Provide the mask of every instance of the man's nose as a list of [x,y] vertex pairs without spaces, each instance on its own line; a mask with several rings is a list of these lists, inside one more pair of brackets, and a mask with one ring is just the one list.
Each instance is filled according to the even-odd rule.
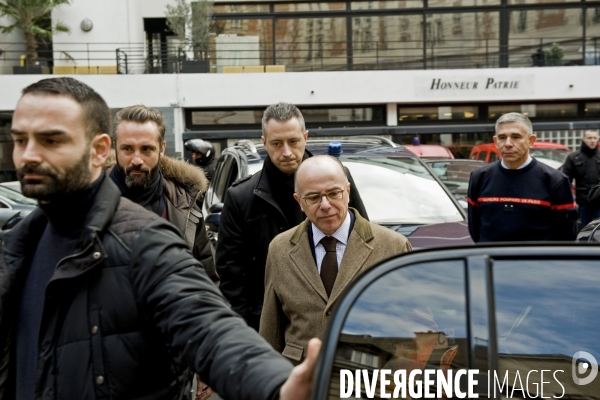
[[136,152],[133,157],[131,161],[131,165],[132,164],[137,166],[145,164],[144,163],[144,162],[140,156],[140,154]]
[[327,195],[323,195],[321,198],[320,208],[324,210],[329,210],[331,207],[331,205],[327,197]]
[[42,158],[38,144],[33,140],[29,140],[21,156],[21,162],[25,164],[32,164],[30,163],[38,164],[42,162]]
[[506,146],[513,146],[512,140],[509,136],[506,140],[505,145]]
[[282,146],[282,156],[286,157],[290,157],[292,154],[290,146],[286,143],[285,142]]

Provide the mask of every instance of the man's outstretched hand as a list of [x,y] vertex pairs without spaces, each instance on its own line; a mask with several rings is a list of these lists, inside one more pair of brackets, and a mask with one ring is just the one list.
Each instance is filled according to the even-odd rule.
[[279,400],[308,400],[310,397],[313,381],[313,377],[317,359],[322,344],[321,340],[313,338],[309,341],[306,359],[300,364],[294,368],[285,383],[281,386]]

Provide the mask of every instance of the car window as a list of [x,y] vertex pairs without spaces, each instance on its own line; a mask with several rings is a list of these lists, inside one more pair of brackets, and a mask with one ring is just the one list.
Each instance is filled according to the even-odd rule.
[[[495,295],[499,374],[501,381],[507,374],[509,386],[513,386],[518,373],[531,394],[544,383],[544,396],[560,398],[597,399],[600,392],[600,379],[594,379],[590,384],[577,384],[574,379],[585,379],[594,374],[593,368],[597,368],[597,362],[588,358],[585,353],[600,360],[600,342],[597,337],[600,330],[600,304],[597,300],[600,283],[600,269],[597,261],[548,260],[534,261],[522,260],[518,262],[495,261],[493,275]],[[589,368],[581,368],[582,363],[587,363]],[[542,377],[541,370],[550,371]]]
[[1,200],[0,201],[0,208],[6,208],[10,209],[11,207],[5,202]]
[[15,203],[25,205],[33,205],[33,206],[37,205],[37,200],[32,199],[25,196],[19,192],[3,186],[0,186],[0,195]]
[[464,221],[464,218],[449,195],[440,184],[418,159],[414,158],[386,157],[349,157],[342,160],[351,173],[371,221],[381,224],[427,224]]
[[226,190],[229,186],[229,178],[234,161],[234,157],[230,154],[224,154],[220,162],[221,166],[218,168],[217,173],[215,177],[215,189],[214,193],[217,198],[212,202],[223,202]]
[[499,159],[498,154],[494,152],[490,152],[489,163],[491,163],[497,161]]
[[[355,370],[366,369],[372,377],[374,369],[404,370],[408,376],[412,370],[419,369],[454,370],[466,368],[468,359],[466,307],[464,278],[465,274],[464,261],[458,260],[441,263],[437,262],[415,264],[409,267],[396,269],[374,280],[357,298],[346,317],[339,337],[329,384],[329,399],[340,399],[341,369]],[[384,385],[386,392],[391,394],[395,388],[393,378],[389,385]],[[379,381],[374,398],[384,398]]]
[[473,153],[470,158],[470,159],[475,160],[479,159],[478,158],[478,154],[480,153]]
[[485,161],[487,155],[487,151],[483,151],[478,154],[478,158],[476,159],[480,160]]

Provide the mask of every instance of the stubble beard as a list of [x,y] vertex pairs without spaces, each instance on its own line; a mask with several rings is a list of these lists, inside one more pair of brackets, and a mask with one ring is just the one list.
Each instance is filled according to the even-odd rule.
[[[125,168],[121,167],[122,171],[125,176],[125,183],[128,188],[137,188],[146,189],[150,187],[158,171],[159,166],[157,162],[157,166],[152,169],[144,168],[140,166],[129,166]],[[136,175],[135,177],[131,175],[131,171],[140,171],[146,173],[143,175]]]
[[[90,150],[88,147],[84,152],[83,156],[73,165],[66,168],[61,172],[50,166],[37,165],[27,164],[17,170],[17,176],[20,182],[23,195],[43,201],[50,201],[68,194],[82,189],[91,183],[92,174],[89,163],[90,159]],[[24,174],[31,174],[42,175],[43,179],[25,179]]]

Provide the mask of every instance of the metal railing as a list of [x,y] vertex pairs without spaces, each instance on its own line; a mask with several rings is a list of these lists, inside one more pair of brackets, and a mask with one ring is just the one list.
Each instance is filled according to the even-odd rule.
[[[35,67],[46,67],[49,74],[53,66],[93,67],[103,65],[116,66],[119,74],[144,74],[200,72],[223,72],[223,67],[232,66],[283,65],[287,72],[365,70],[452,69],[494,68],[503,67],[532,67],[582,65],[600,65],[600,38],[592,37],[582,41],[581,37],[559,38],[541,38],[511,39],[507,46],[501,46],[497,39],[477,40],[440,40],[430,41],[414,40],[392,41],[355,41],[350,48],[347,42],[316,41],[308,42],[258,42],[251,45],[237,42],[212,42],[204,60],[194,60],[194,54],[170,43],[53,43],[53,51],[47,52],[31,63]],[[25,52],[24,43],[0,43],[0,73],[12,73],[11,66],[21,66]]]

